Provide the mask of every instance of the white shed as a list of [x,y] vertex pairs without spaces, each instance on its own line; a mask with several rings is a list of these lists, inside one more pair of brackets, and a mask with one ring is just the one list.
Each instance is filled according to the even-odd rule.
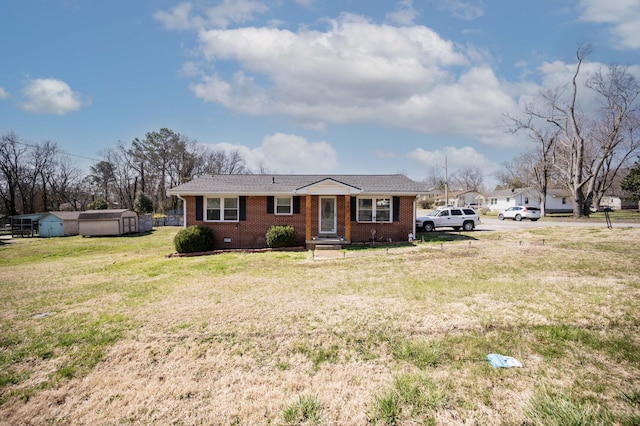
[[78,220],[79,230],[79,234],[83,236],[112,236],[130,234],[139,232],[139,225],[138,216],[136,212],[126,209],[113,209],[109,210],[91,210],[80,213]]

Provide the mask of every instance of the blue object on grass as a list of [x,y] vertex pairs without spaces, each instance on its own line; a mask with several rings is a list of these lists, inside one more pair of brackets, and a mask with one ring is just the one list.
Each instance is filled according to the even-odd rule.
[[522,364],[516,359],[512,357],[500,355],[501,354],[487,354],[486,357],[491,364],[494,368],[505,368],[518,367],[522,367]]

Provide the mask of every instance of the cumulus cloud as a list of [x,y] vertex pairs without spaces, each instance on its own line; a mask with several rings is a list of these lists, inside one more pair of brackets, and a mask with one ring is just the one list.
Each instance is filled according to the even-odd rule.
[[250,148],[246,146],[223,143],[214,145],[215,148],[230,152],[236,151],[240,152],[245,160],[249,169],[255,171],[264,169],[277,173],[323,173],[330,172],[336,169],[338,164],[338,158],[336,150],[328,143],[324,141],[312,142],[303,137],[290,134],[278,133],[264,137],[259,148]]
[[10,95],[4,88],[0,87],[0,100],[8,98]]
[[282,114],[315,128],[321,128],[326,123],[345,123],[374,122],[436,134],[473,135],[488,143],[494,140],[496,125],[501,122],[501,113],[515,105],[491,69],[481,64],[471,65],[469,56],[425,26],[399,27],[375,24],[360,16],[342,15],[339,19],[333,20],[326,31],[302,29],[296,32],[274,28],[241,28],[230,30],[209,30],[199,32],[201,54],[207,61],[236,63],[240,69],[231,75],[216,74],[205,76],[190,86],[196,96],[206,101],[219,103],[230,109],[253,115]]
[[71,90],[70,86],[61,80],[50,78],[44,79],[32,79],[27,81],[23,88],[23,93],[24,99],[21,106],[24,110],[35,113],[63,115],[77,110],[89,103],[89,100],[84,100],[80,94]]
[[581,11],[581,17],[582,21],[610,24],[612,29],[610,31],[615,40],[614,46],[623,49],[640,49],[640,33],[637,28],[640,28],[640,3],[636,0],[610,0],[606,1],[598,0],[580,0],[579,4]]
[[206,26],[210,26],[218,28],[226,28],[230,25],[252,21],[256,15],[264,13],[268,11],[268,7],[260,1],[254,0],[224,0],[217,5],[200,9],[196,9],[192,3],[182,3],[178,5],[169,12],[160,10],[154,13],[154,18],[162,23],[165,28],[171,30],[200,29]]
[[[510,146],[503,127],[503,113],[518,107],[510,85],[499,80],[487,64],[487,57],[472,47],[461,47],[443,38],[426,26],[411,24],[400,26],[376,23],[362,16],[344,13],[335,19],[326,20],[326,27],[321,29],[304,27],[294,30],[270,27],[245,27],[226,29],[210,24],[197,30],[201,67],[195,70],[192,63],[185,66],[184,73],[192,75],[193,80],[189,86],[194,95],[206,102],[218,103],[231,110],[255,116],[272,115],[289,116],[294,122],[322,131],[328,124],[372,123],[415,130],[434,135],[449,135],[470,137],[492,146]],[[411,0],[401,0],[397,10],[412,11],[413,7]],[[194,22],[194,16],[178,14],[178,22]],[[455,9],[461,2],[447,2],[448,7]],[[216,72],[203,72],[208,67]]]

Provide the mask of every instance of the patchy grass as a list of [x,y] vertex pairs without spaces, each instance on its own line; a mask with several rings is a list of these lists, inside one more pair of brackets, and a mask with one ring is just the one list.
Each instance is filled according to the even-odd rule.
[[[415,245],[370,247],[365,250],[345,250],[343,257],[314,260],[312,253],[231,253],[206,257],[167,258],[177,228],[162,228],[150,234],[136,237],[103,238],[15,239],[0,247],[0,423],[21,424],[116,424],[345,424],[625,424],[640,424],[640,316],[640,229],[534,228],[509,232],[433,233]],[[492,368],[484,357],[489,352],[517,357],[525,367],[502,370]]]

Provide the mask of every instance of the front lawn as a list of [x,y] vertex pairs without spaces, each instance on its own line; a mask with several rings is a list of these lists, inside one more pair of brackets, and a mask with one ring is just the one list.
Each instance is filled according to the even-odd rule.
[[[494,424],[515,425],[640,424],[640,229],[538,228],[499,232],[458,233],[451,241],[438,241],[437,232],[411,246],[361,250],[332,258],[315,258],[311,252],[228,253],[214,256],[166,258],[173,250],[172,239],[178,229],[168,227],[137,237],[14,239],[0,248],[0,424],[214,424],[233,425]],[[511,356],[522,362],[523,368],[494,369],[484,357],[491,352]]]

